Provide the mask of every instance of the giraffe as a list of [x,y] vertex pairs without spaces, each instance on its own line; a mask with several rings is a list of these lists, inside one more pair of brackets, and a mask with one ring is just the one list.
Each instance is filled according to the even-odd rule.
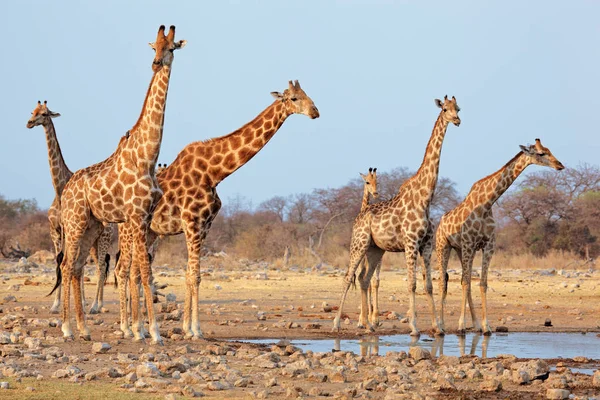
[[[183,330],[186,338],[200,339],[203,335],[200,328],[199,315],[200,253],[202,244],[221,206],[221,202],[216,190],[218,184],[254,157],[270,140],[291,114],[304,114],[312,119],[319,118],[319,112],[312,100],[304,91],[296,79],[295,83],[289,82],[288,87],[283,93],[270,92],[276,100],[251,121],[226,136],[191,143],[183,149],[172,163],[157,176],[159,184],[164,193],[153,214],[148,242],[149,253],[153,252],[153,244],[157,237],[184,233],[186,238],[188,257],[186,276],[186,294],[184,307]],[[121,325],[122,329],[127,330],[126,286],[121,284],[127,276],[134,277],[134,273],[128,273],[129,263],[123,261],[129,258],[128,242],[120,241],[121,261],[115,268],[115,274],[119,274]],[[130,234],[127,228],[119,226],[119,237],[126,237]]]
[[[369,204],[369,194],[374,198],[372,199],[377,199],[379,195],[377,188],[377,173],[376,175],[377,168],[369,168],[368,174],[359,173],[364,182],[363,195],[360,212],[364,212]],[[369,313],[372,315],[374,306],[373,303],[373,294],[372,285],[369,285],[368,297],[369,309]],[[374,275],[373,279],[379,279],[379,270],[378,268]],[[361,272],[365,267],[365,263],[363,258],[360,265]],[[364,311],[361,307],[361,316]],[[377,296],[378,292],[375,292],[376,297]],[[363,320],[362,316],[359,320]]]
[[[153,343],[162,344],[152,305],[151,272],[146,247],[147,235],[152,212],[162,194],[155,176],[155,169],[161,145],[168,88],[174,51],[183,47],[186,41],[175,42],[175,27],[171,26],[168,35],[165,35],[165,28],[162,24],[158,31],[156,41],[149,45],[156,51],[152,66],[153,74],[139,118],[127,135],[122,138],[115,152],[104,161],[76,172],[66,184],[61,197],[61,220],[64,236],[63,251],[64,257],[61,264],[61,272],[66,284],[63,289],[62,331],[65,338],[73,338],[69,316],[70,282],[73,286],[77,323],[81,338],[91,340],[89,330],[86,325],[81,303],[78,283],[81,278],[82,257],[97,238],[104,224],[111,223],[126,224],[129,230],[132,250],[132,266],[140,274],[148,309],[150,332]],[[143,340],[139,315],[139,301],[132,302],[133,334],[136,340]],[[139,298],[138,282],[131,281],[132,298]]]
[[[465,335],[465,325],[466,303],[468,301],[474,327],[476,331],[482,331],[486,335],[490,335],[491,331],[487,316],[487,275],[490,262],[494,252],[495,242],[495,223],[491,207],[512,184],[528,165],[534,164],[553,168],[560,171],[565,167],[553,155],[550,150],[542,145],[540,139],[536,139],[534,145],[526,146],[520,145],[521,151],[499,170],[475,183],[466,197],[457,207],[442,216],[436,234],[436,249],[440,278],[441,305],[439,323],[440,331],[444,331],[444,315],[448,281],[447,266],[451,250],[456,250],[462,265],[462,291],[461,314],[458,326],[458,331],[460,335]],[[482,269],[480,283],[480,289],[482,301],[482,326],[477,320],[473,306],[471,291],[471,277],[474,255],[477,250],[482,250]]]
[[[438,331],[432,288],[430,262],[433,245],[433,228],[429,218],[429,207],[437,182],[442,144],[449,123],[459,126],[461,121],[457,113],[460,111],[455,98],[449,99],[445,95],[444,102],[436,98],[435,103],[441,110],[434,126],[432,134],[426,149],[423,161],[417,173],[401,186],[397,195],[390,200],[370,205],[356,217],[353,227],[350,252],[350,262],[344,281],[340,305],[332,329],[339,331],[343,305],[357,267],[365,257],[367,266],[358,274],[361,288],[361,310],[368,310],[367,290],[373,274],[380,267],[381,259],[386,251],[405,252],[408,274],[409,306],[409,325],[413,336],[419,335],[416,323],[415,297],[416,285],[415,272],[418,252],[424,260],[424,277],[426,293],[432,314],[432,325],[434,332]],[[378,324],[378,315],[371,315],[371,322],[367,320],[366,313],[361,313],[360,327],[366,327],[369,332],[373,330],[372,324]],[[374,280],[373,289],[377,293],[379,282]],[[374,312],[379,307],[375,303]]]
[[[57,137],[52,118],[60,117],[60,113],[52,112],[47,106],[47,101],[39,101],[25,127],[29,129],[39,125],[43,126],[46,136],[51,177],[55,193],[55,197],[48,211],[48,216],[50,227],[50,234],[55,250],[55,256],[60,253],[62,246],[62,230],[60,224],[60,196],[67,182],[73,174],[65,163]],[[103,290],[107,275],[110,262],[110,255],[108,251],[113,236],[113,224],[108,224],[90,251],[90,255],[97,266],[97,272],[98,280],[95,300],[90,309],[91,314],[98,313],[103,305]],[[54,301],[49,313],[55,314],[59,312],[60,306],[60,286],[56,292]]]

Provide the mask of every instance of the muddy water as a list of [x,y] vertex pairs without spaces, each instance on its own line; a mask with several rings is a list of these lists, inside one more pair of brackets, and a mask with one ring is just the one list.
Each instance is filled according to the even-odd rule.
[[[495,357],[501,354],[511,354],[521,358],[570,358],[581,356],[591,359],[600,360],[600,338],[594,333],[585,334],[575,333],[510,333],[508,334],[494,334],[490,336],[484,336],[477,334],[467,334],[465,338],[454,335],[432,338],[422,335],[418,338],[413,338],[407,335],[383,336],[379,337],[375,336],[353,340],[349,339],[291,340],[290,343],[301,348],[305,351],[324,352],[335,350],[351,351],[357,354],[368,355],[384,355],[389,351],[408,351],[411,346],[420,346],[430,351],[433,356],[446,355],[460,356],[465,355],[476,355],[482,357]],[[276,343],[272,338],[264,340],[247,340],[254,343]]]

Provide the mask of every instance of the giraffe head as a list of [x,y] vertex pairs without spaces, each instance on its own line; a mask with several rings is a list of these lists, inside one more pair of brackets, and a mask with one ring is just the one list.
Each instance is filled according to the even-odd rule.
[[370,193],[373,197],[374,198],[378,198],[379,194],[377,190],[377,176],[376,172],[377,168],[369,168],[369,172],[365,175],[366,174],[359,173],[363,180],[365,184],[365,186],[369,194]]
[[303,114],[308,116],[312,119],[318,118],[320,115],[318,110],[311,98],[306,94],[300,86],[300,85],[297,79],[294,84],[289,80],[289,86],[283,93],[275,92],[270,93],[277,99],[283,102],[286,109],[289,114]]
[[42,104],[39,100],[36,107],[32,112],[32,115],[25,126],[30,129],[36,126],[41,125],[47,122],[52,118],[60,117],[61,114],[50,111],[47,107],[47,100]]
[[156,169],[156,175],[160,174],[163,171],[167,168],[167,164],[166,163],[164,164],[159,163]]
[[187,42],[185,40],[181,40],[176,43],[174,39],[175,35],[175,26],[171,25],[169,32],[166,36],[164,33],[166,27],[162,24],[159,28],[156,40],[154,43],[149,43],[150,47],[155,50],[155,59],[154,57],[152,68],[154,72],[158,72],[163,66],[170,66],[173,60],[173,54],[174,50],[183,48]]
[[531,163],[537,165],[550,167],[560,171],[564,168],[563,164],[554,156],[548,148],[543,146],[539,138],[535,140],[535,144],[527,146],[520,145],[521,150],[528,156]]
[[443,120],[449,123],[453,123],[454,125],[459,126],[461,121],[458,115],[460,108],[457,104],[456,100],[454,96],[449,100],[448,99],[447,95],[445,95],[443,103],[440,99],[435,99],[435,102],[438,107],[442,109],[441,115]]

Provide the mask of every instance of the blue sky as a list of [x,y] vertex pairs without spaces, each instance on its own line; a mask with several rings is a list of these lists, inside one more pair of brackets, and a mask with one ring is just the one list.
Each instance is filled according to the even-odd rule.
[[340,186],[372,166],[383,172],[398,166],[418,169],[438,111],[433,99],[455,95],[461,108],[462,126],[448,128],[439,172],[457,183],[458,190],[465,195],[473,182],[503,166],[519,149],[517,145],[531,143],[538,136],[568,168],[582,162],[597,164],[600,151],[596,118],[600,105],[599,54],[600,32],[600,1],[452,1],[230,1],[65,1],[55,2],[22,0],[3,4],[4,60],[1,67],[2,93],[0,100],[3,124],[0,151],[0,193],[9,198],[36,198],[41,207],[48,207],[53,198],[43,128],[24,128],[37,100],[48,100],[49,108],[63,115],[54,121],[67,164],[73,171],[105,159],[138,117],[151,75],[152,50],[148,46],[160,24],[177,25],[177,38],[189,41],[187,47],[175,54],[160,161],[170,163],[189,142],[225,135],[252,119],[271,103],[270,91],[283,91],[289,79],[297,79],[322,113],[315,121],[301,115],[291,116],[269,144],[255,158],[218,186],[224,204],[239,193],[257,204],[273,196]]

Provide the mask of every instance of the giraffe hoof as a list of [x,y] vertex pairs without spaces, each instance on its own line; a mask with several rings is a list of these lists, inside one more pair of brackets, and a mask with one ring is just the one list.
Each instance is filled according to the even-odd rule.
[[443,329],[439,328],[436,330],[434,330],[435,334],[435,336],[441,336],[441,337],[445,336],[445,331]]
[[67,342],[75,341],[74,340],[74,335],[70,334],[72,335],[67,335],[63,336],[64,340]]
[[91,341],[91,335],[87,334],[88,335],[80,335],[80,339],[84,340],[85,341]]
[[128,339],[129,339],[133,338],[133,334],[131,330],[127,330],[123,332],[123,338]]
[[357,325],[357,328],[360,329],[365,329],[365,324],[359,322]]
[[466,331],[463,327],[463,329],[458,329],[457,334],[459,336],[466,336]]
[[152,340],[152,344],[155,345],[160,346],[164,346],[164,342],[162,338],[157,338],[159,339]]
[[491,336],[492,334],[491,328],[490,330],[484,330],[483,333],[484,336]]
[[59,314],[59,310],[57,309],[51,308],[49,311],[50,314]]
[[196,334],[191,337],[191,340],[195,341],[199,340],[203,340],[204,338],[203,334],[201,332],[200,334]]
[[410,336],[417,337],[421,336],[420,335],[420,332],[417,330],[413,330],[412,332],[411,330]]
[[93,307],[89,310],[89,314],[91,315],[95,314],[99,314],[99,310],[97,308]]

